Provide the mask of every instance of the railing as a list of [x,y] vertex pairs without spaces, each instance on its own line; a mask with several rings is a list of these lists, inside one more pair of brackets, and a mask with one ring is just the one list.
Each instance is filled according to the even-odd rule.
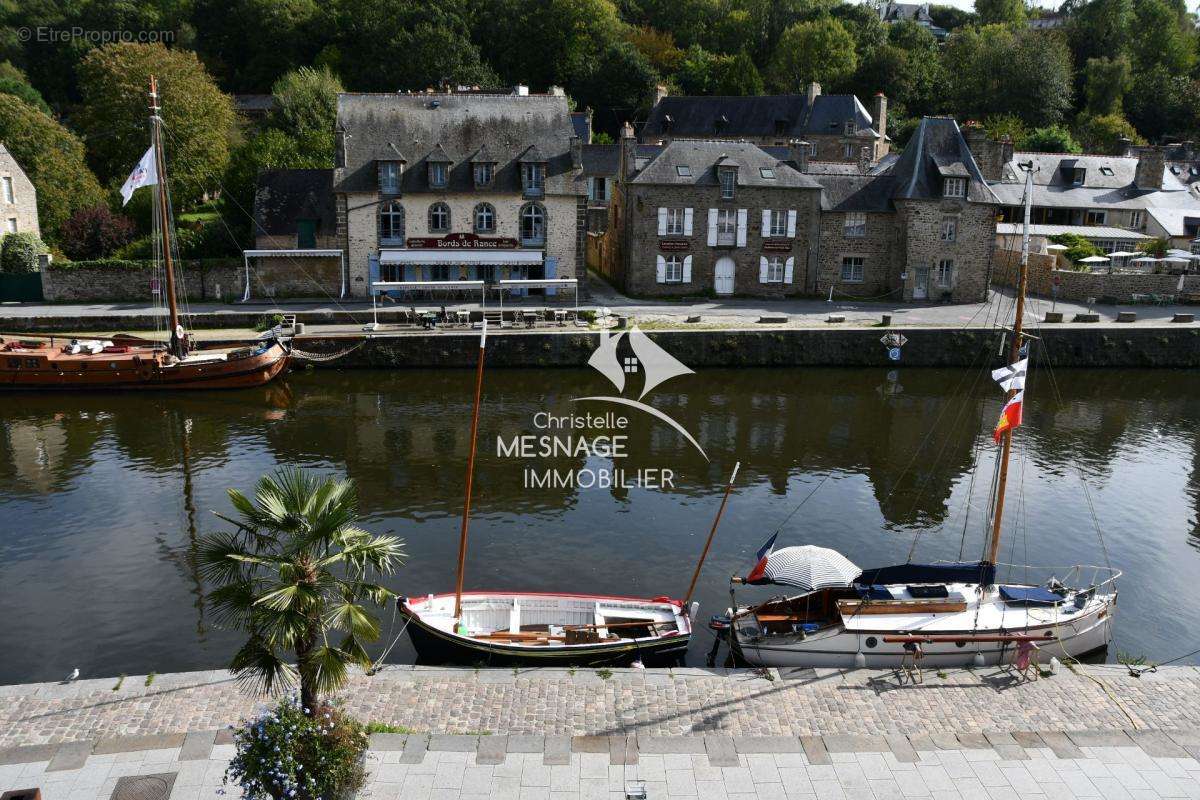
[[736,233],[731,232],[729,233],[724,233],[718,232],[716,239],[717,246],[734,246],[736,243]]

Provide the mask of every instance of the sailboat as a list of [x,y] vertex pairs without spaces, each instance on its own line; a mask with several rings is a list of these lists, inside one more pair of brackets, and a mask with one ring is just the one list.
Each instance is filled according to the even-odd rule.
[[134,389],[214,389],[250,387],[265,384],[285,372],[291,351],[287,343],[271,338],[236,347],[197,349],[181,323],[177,299],[165,161],[161,144],[161,122],[157,81],[150,77],[150,109],[151,147],[143,161],[153,166],[155,199],[153,209],[162,255],[165,278],[165,292],[169,313],[169,342],[164,345],[130,337],[110,339],[68,339],[61,345],[55,343],[65,337],[45,339],[21,338],[6,341],[0,337],[0,389],[61,390]]
[[864,570],[833,549],[809,546],[787,547],[774,552],[774,536],[759,552],[759,561],[748,576],[731,580],[731,597],[741,584],[772,584],[798,588],[800,592],[751,605],[733,606],[710,624],[714,629],[727,632],[734,655],[752,665],[782,667],[858,667],[895,668],[919,662],[930,667],[1003,664],[1039,649],[1047,657],[1077,657],[1105,648],[1111,639],[1120,571],[1109,567],[1078,565],[1041,583],[997,583],[997,566],[997,561],[1014,427],[1019,426],[1026,362],[1021,362],[1022,322],[1028,277],[1029,231],[1033,175],[1031,163],[1026,176],[1024,234],[1009,367],[992,373],[1007,391],[1007,402],[995,432],[1001,446],[986,557],[977,563],[903,564]]
[[473,479],[487,333],[485,322],[481,331],[463,513],[461,521],[455,591],[412,598],[398,597],[398,609],[421,662],[502,665],[567,665],[594,666],[628,664],[636,660],[646,664],[666,664],[678,660],[688,648],[698,605],[690,601],[739,470],[735,466],[684,599],[661,596],[649,598],[597,594],[495,591],[463,591]]

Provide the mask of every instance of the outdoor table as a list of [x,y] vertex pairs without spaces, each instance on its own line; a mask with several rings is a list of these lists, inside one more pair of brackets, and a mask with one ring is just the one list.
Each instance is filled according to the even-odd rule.
[[433,312],[426,312],[421,315],[422,327],[428,330],[432,330],[436,328],[437,314]]
[[468,325],[470,321],[470,312],[466,310],[459,310],[455,312],[459,323],[464,325]]
[[553,313],[554,313],[555,322],[560,326],[566,325],[565,324],[567,316],[567,311],[560,309],[555,309]]
[[526,326],[530,328],[535,327],[538,316],[539,315],[535,312],[526,311],[521,313]]

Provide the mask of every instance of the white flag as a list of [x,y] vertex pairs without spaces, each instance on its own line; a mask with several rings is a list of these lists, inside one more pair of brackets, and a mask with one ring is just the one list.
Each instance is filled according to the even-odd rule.
[[1020,390],[1024,388],[1028,365],[1028,358],[1024,358],[1010,366],[1001,368],[993,371],[992,376],[1005,391]]
[[146,152],[120,189],[123,200],[123,206],[127,204],[135,190],[143,186],[154,185],[158,183],[158,178],[156,170],[156,164],[154,147],[152,145]]

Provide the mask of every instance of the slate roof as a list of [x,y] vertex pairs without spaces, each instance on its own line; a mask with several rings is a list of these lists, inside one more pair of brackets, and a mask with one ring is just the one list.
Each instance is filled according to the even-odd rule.
[[[717,162],[737,166],[737,187],[820,188],[818,183],[756,145],[744,142],[697,140],[675,140],[668,144],[632,179],[632,183],[642,185],[718,186]],[[689,167],[690,175],[679,175],[678,166]],[[765,178],[762,173],[763,169],[773,170],[774,178]]]
[[959,176],[968,178],[967,201],[989,203],[1000,202],[984,178],[971,154],[955,120],[945,117],[925,117],[921,121],[905,149],[889,172],[896,181],[892,199],[933,199],[942,197],[942,179],[948,176]]
[[331,234],[335,231],[336,219],[331,169],[277,169],[260,171],[257,179],[253,210],[256,234],[279,235],[295,235],[296,221],[300,219],[316,220],[318,234]]
[[[1144,209],[1155,207],[1180,207],[1200,209],[1200,202],[1187,191],[1187,186],[1175,176],[1168,165],[1164,166],[1161,190],[1137,189],[1134,182],[1138,157],[1015,152],[1011,161],[1004,166],[1000,183],[992,183],[992,189],[1005,205],[1020,205],[1023,201],[1024,173],[1017,164],[1033,161],[1034,167],[1034,188],[1033,205],[1040,207],[1065,208]],[[1073,185],[1070,170],[1078,166],[1086,170],[1083,185]]]
[[[497,191],[521,191],[519,159],[533,148],[546,162],[546,194],[583,194],[581,172],[572,166],[571,143],[575,131],[564,95],[467,94],[439,94],[343,93],[338,96],[337,125],[345,134],[345,165],[334,170],[335,192],[376,191],[378,184],[376,160],[405,160],[400,186],[402,193],[474,191],[474,185],[470,159],[485,145],[496,162],[494,185]],[[428,184],[428,157],[439,150],[451,160],[448,187],[432,191]]]
[[620,156],[620,147],[616,144],[584,144],[582,153],[584,174],[588,176],[614,176],[619,172]]
[[[661,99],[651,111],[642,131],[642,139],[650,140],[668,136],[699,138],[779,137],[784,138],[802,138],[809,134],[842,134],[845,121],[853,120],[864,136],[874,136],[873,119],[854,95],[819,95],[810,108],[805,95],[766,95],[762,96],[668,96]],[[716,123],[723,117],[726,121],[722,126]]]
[[1161,226],[1168,236],[1175,237],[1193,237],[1200,234],[1200,203],[1193,203],[1189,206],[1179,207],[1159,207],[1153,206],[1146,209],[1147,213]]

